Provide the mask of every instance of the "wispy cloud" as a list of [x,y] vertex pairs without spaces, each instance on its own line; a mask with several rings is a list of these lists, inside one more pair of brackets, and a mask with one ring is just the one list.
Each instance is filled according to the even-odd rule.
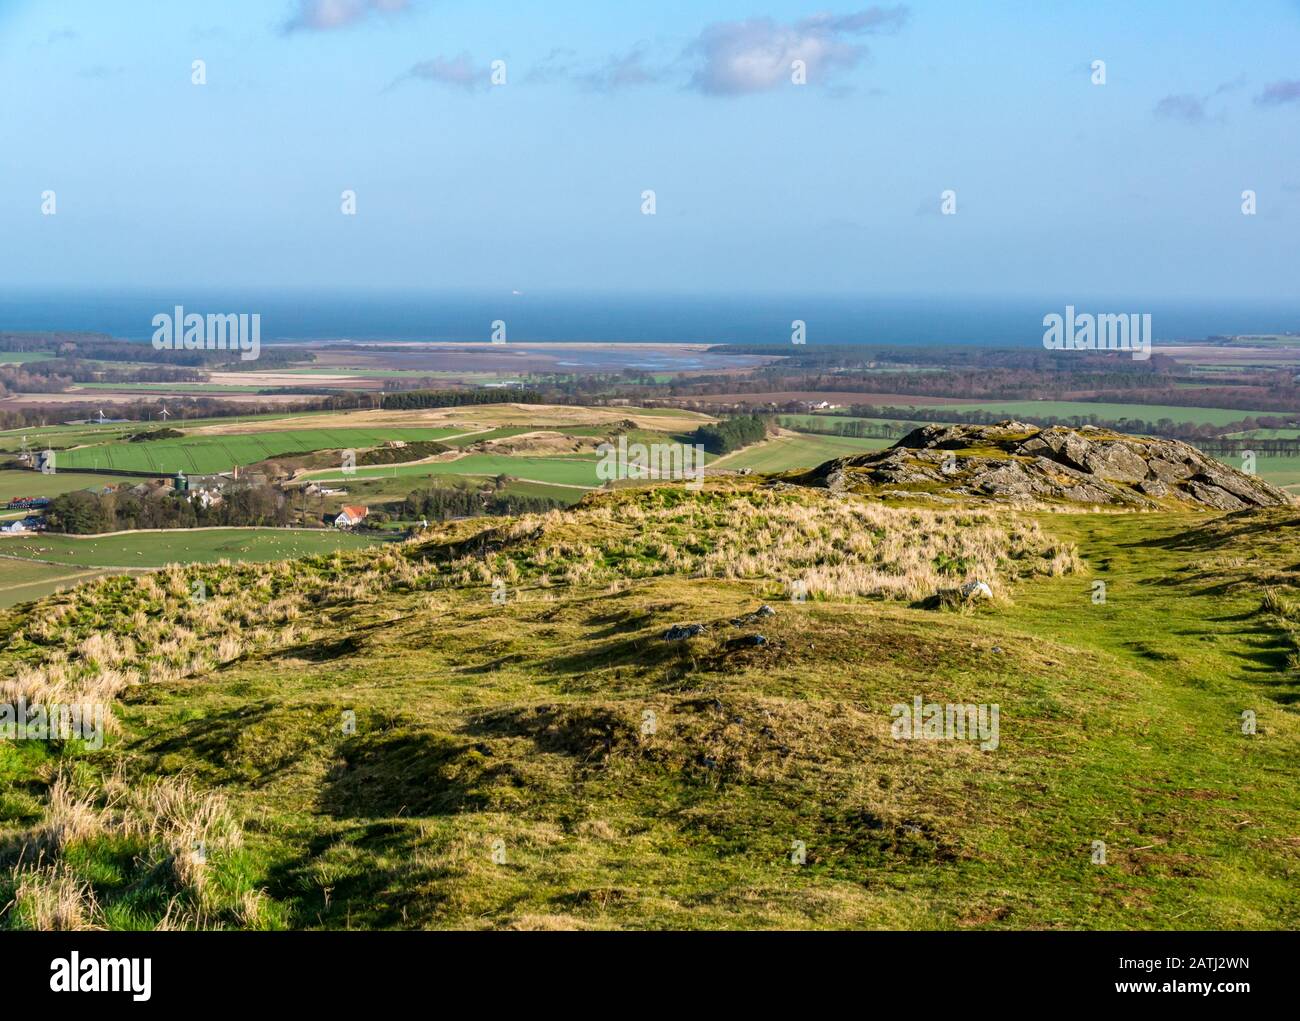
[[644,48],[639,46],[625,54],[613,56],[601,67],[595,71],[578,76],[579,84],[590,90],[608,93],[632,87],[655,83],[663,79],[666,74],[665,69],[647,66]]
[[1300,101],[1300,80],[1281,80],[1267,85],[1261,94],[1255,97],[1255,103],[1260,106],[1279,106]]
[[[1243,75],[1219,85],[1209,93],[1203,96],[1189,93],[1171,94],[1158,101],[1154,109],[1154,114],[1158,117],[1174,120],[1179,120],[1189,124],[1201,124],[1211,119],[1210,102],[1240,89],[1246,84],[1246,79]],[[1216,119],[1221,120],[1226,119],[1221,111]]]
[[1202,98],[1189,94],[1177,94],[1164,97],[1156,105],[1154,111],[1155,115],[1162,118],[1180,120],[1190,123],[1201,123],[1207,119],[1205,102]]
[[556,48],[529,70],[524,80],[530,84],[548,85],[563,82],[574,84],[587,91],[610,93],[667,80],[672,72],[672,65],[650,61],[645,44],[639,43],[626,52],[611,55],[600,65],[581,62],[573,49]]
[[79,33],[70,27],[65,27],[50,32],[47,39],[47,44],[52,45],[60,42],[77,40],[79,37]]
[[1230,93],[1238,90],[1245,86],[1248,78],[1243,74],[1233,79],[1218,86],[1214,91],[1211,98]]
[[[888,8],[874,7],[847,15],[818,14],[784,26],[766,18],[711,24],[674,59],[655,59],[644,42],[612,55],[599,64],[582,61],[571,48],[556,47],[530,69],[522,80],[537,85],[566,82],[590,92],[611,93],[664,82],[680,83],[707,95],[737,95],[764,91],[792,81],[793,61],[802,59],[809,83],[819,85],[835,95],[847,91],[833,81],[835,72],[855,67],[867,56],[867,48],[853,38],[863,35],[896,33],[906,22],[910,12],[904,5]],[[455,58],[439,57],[417,64],[396,79],[389,88],[412,78],[473,91],[488,85],[489,77],[463,54]]]
[[709,95],[741,95],[766,91],[790,82],[795,60],[803,61],[809,83],[826,85],[836,73],[856,67],[868,54],[867,46],[853,40],[862,35],[886,34],[898,31],[906,22],[910,12],[904,5],[890,8],[874,7],[848,15],[819,14],[791,24],[780,24],[767,17],[711,24],[686,50],[696,66],[689,83],[692,88]]
[[558,47],[552,49],[543,59],[531,68],[524,80],[531,84],[550,84],[568,79],[573,76],[573,62],[577,55],[574,50],[564,47]]
[[296,10],[282,27],[285,34],[301,31],[322,31],[343,28],[360,22],[374,15],[388,15],[404,12],[411,8],[413,0],[298,0]]
[[475,64],[468,52],[452,58],[440,56],[416,64],[394,82],[394,86],[404,80],[415,79],[471,92],[488,85],[490,80],[487,70]]

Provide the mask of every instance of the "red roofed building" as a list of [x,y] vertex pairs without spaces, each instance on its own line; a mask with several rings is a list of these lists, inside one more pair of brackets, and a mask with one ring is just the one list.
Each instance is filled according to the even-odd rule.
[[334,525],[339,528],[357,527],[368,515],[368,507],[355,505],[351,506],[346,505],[341,508],[341,513],[335,518]]

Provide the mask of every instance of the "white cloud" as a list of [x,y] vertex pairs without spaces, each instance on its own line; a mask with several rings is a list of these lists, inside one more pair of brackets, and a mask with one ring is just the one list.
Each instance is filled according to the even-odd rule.
[[416,64],[402,77],[413,78],[472,91],[489,83],[488,71],[474,64],[469,54],[463,53],[454,58],[438,57]]
[[874,7],[848,15],[819,14],[786,26],[767,18],[717,23],[706,27],[686,53],[698,62],[689,84],[701,92],[716,95],[737,95],[764,91],[790,83],[794,61],[803,60],[810,84],[826,84],[837,72],[855,67],[866,57],[868,47],[851,40],[860,35],[896,32],[907,20],[908,8],[901,6],[890,8]]

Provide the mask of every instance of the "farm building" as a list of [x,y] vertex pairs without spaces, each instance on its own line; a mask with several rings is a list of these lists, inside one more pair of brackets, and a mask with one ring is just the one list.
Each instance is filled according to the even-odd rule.
[[336,517],[334,523],[335,527],[344,528],[356,527],[365,519],[368,513],[368,507],[355,505],[349,506],[345,505],[341,510],[340,514]]
[[30,516],[24,519],[12,521],[0,526],[0,531],[11,533],[24,533],[44,530],[45,526],[43,518]]

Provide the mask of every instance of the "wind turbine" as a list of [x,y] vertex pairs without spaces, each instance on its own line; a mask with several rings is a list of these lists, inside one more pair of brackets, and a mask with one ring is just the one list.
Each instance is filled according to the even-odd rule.
[[167,410],[165,406],[165,402],[162,402],[162,409],[160,413],[160,417],[162,417],[164,421],[168,418],[170,414]]
[[99,424],[103,424],[105,420],[105,414],[101,407],[98,412],[99,420]]

